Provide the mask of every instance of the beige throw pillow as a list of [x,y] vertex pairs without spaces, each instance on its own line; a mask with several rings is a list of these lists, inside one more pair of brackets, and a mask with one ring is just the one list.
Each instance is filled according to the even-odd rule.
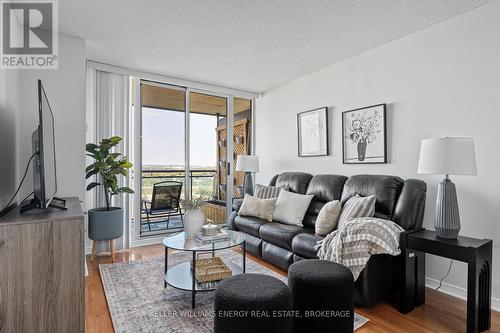
[[336,229],[339,218],[342,210],[340,200],[335,200],[326,203],[322,208],[319,213],[316,220],[315,225],[315,233],[321,236],[325,236],[331,232]]
[[276,205],[273,215],[273,220],[282,223],[302,226],[302,222],[307,210],[314,195],[304,195],[295,193],[282,189],[279,194]]
[[344,224],[348,222],[350,219],[364,217],[373,217],[375,212],[375,208],[376,198],[374,195],[366,197],[361,197],[360,195],[356,195],[352,197],[345,203],[338,221],[338,229],[342,228]]
[[257,217],[268,221],[272,221],[277,198],[266,199],[262,199],[246,194],[244,198],[238,213],[239,215]]

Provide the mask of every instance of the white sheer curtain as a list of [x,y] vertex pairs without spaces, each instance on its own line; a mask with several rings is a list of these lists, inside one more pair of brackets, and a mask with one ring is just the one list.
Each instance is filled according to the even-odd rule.
[[[88,67],[87,72],[87,111],[86,118],[87,122],[86,141],[89,142],[97,143],[102,139],[117,135],[123,139],[119,146],[117,147],[117,151],[129,157],[129,160],[133,161],[130,155],[131,150],[130,109],[130,98],[129,94],[130,76],[107,72]],[[122,238],[115,240],[115,245],[116,249],[124,249],[129,248],[130,242],[130,219],[132,215],[130,211],[129,199],[129,195],[126,194],[121,196],[117,195],[113,197],[112,206],[124,207],[124,234]],[[105,206],[105,200],[101,186],[87,193],[87,208],[101,207]],[[132,182],[129,177],[121,177],[120,182],[120,186],[127,186],[132,187]],[[102,246],[108,246],[106,242],[100,242]],[[88,157],[87,164],[91,161]]]

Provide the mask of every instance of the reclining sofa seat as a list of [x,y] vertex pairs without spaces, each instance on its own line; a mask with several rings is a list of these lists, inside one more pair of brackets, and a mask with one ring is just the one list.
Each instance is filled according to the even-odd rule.
[[[421,227],[425,208],[426,186],[424,181],[413,179],[403,180],[397,176],[377,175],[357,175],[349,177],[326,174],[312,176],[311,174],[299,172],[285,172],[273,177],[269,185],[274,186],[287,187],[290,191],[301,194],[313,194],[314,197],[303,220],[303,226],[288,225],[278,222],[270,222],[257,218],[237,215],[239,204],[235,203],[234,211],[229,218],[228,228],[246,233],[246,250],[286,270],[292,263],[300,260],[317,258],[316,242],[324,238],[315,234],[314,226],[318,214],[325,203],[334,200],[340,200],[343,206],[353,195],[369,196],[376,195],[375,217],[391,220],[407,230]],[[355,283],[355,302],[357,306],[371,307],[383,301],[389,301],[395,297],[402,278],[400,272],[401,258],[382,254],[372,256]]]

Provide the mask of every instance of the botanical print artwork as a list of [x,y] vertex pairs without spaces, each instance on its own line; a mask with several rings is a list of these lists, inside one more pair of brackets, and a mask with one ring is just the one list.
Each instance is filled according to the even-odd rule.
[[353,112],[348,116],[347,125],[349,126],[348,131],[348,137],[352,144],[356,144],[358,149],[358,161],[365,161],[366,149],[368,144],[373,143],[377,140],[377,134],[381,132],[380,125],[382,117],[376,109],[370,116],[367,111],[357,113]]
[[386,163],[385,104],[364,108],[343,112],[342,116],[343,120],[343,135],[344,163]]
[[299,156],[320,156],[329,154],[328,153],[327,135],[328,136],[327,112],[326,108],[319,109],[305,112],[298,114]]

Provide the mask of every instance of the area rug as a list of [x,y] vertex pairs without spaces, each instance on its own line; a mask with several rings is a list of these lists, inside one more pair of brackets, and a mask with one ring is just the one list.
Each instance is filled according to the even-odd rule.
[[[103,264],[99,266],[102,281],[109,309],[116,333],[157,332],[182,333],[202,333],[213,332],[213,292],[201,292],[196,295],[196,308],[191,310],[191,293],[180,291],[169,286],[165,290],[163,286],[164,262],[164,257],[157,257],[149,259],[138,260],[125,263]],[[286,278],[259,264],[252,260],[247,258],[247,272],[267,274],[286,282]],[[241,255],[231,250],[217,252],[226,263],[241,264]],[[191,257],[189,252],[177,252],[169,255],[169,266],[186,261]],[[355,329],[359,328],[369,320],[355,312]]]

